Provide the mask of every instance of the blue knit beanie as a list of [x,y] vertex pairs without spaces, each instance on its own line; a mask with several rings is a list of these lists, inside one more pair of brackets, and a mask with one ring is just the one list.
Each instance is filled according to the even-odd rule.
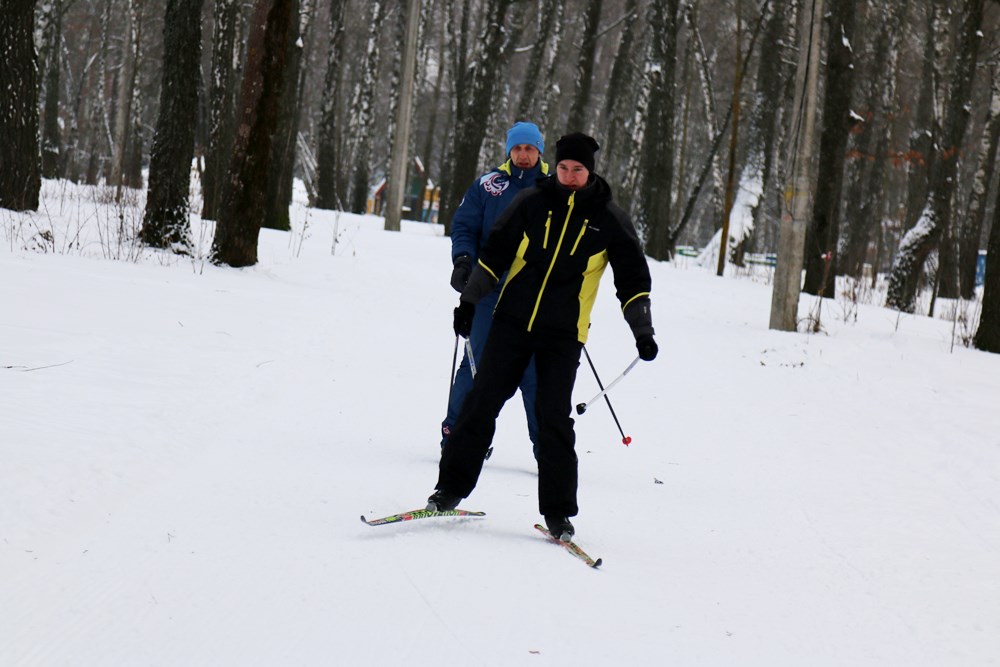
[[511,151],[516,145],[525,144],[534,146],[538,149],[540,153],[544,152],[544,139],[537,125],[530,122],[518,121],[507,131],[506,140],[506,153],[509,157]]

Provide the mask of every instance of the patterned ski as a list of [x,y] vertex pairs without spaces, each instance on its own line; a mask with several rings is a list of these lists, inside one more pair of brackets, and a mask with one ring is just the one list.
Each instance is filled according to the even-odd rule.
[[370,520],[366,519],[364,515],[360,517],[363,522],[370,526],[375,526],[428,518],[435,517],[480,517],[485,516],[485,512],[473,511],[458,509],[443,511],[434,511],[423,509],[419,509],[400,513],[380,518]]
[[601,558],[595,560],[587,554],[575,543],[571,541],[565,542],[557,538],[553,537],[545,527],[539,524],[533,526],[544,535],[549,541],[564,547],[570,553],[584,562],[589,566],[593,568],[599,567],[603,562]]

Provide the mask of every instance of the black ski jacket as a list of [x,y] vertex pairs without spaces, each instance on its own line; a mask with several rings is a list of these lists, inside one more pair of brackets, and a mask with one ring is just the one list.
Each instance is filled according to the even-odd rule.
[[[518,195],[498,219],[479,256],[478,263],[497,282],[506,270],[507,276],[495,312],[523,324],[528,331],[574,337],[582,343],[586,343],[592,309],[603,272],[609,263],[612,267],[617,297],[623,309],[640,299],[648,303],[651,281],[648,265],[636,232],[627,213],[614,203],[610,187],[604,179],[594,173],[591,184],[573,192],[559,185],[555,177],[544,178]],[[479,301],[463,293],[463,300]]]

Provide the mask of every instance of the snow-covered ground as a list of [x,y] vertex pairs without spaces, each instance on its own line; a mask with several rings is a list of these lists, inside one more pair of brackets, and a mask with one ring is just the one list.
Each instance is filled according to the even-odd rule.
[[[952,323],[861,305],[856,322],[825,306],[822,335],[769,331],[769,286],[653,262],[653,303],[660,357],[633,370],[610,396],[632,446],[625,447],[607,409],[598,405],[577,419],[581,512],[576,521],[579,543],[605,564],[592,571],[537,534],[536,476],[519,400],[507,407],[479,487],[462,506],[487,512],[484,520],[440,519],[371,528],[357,519],[421,507],[434,484],[452,352],[449,240],[434,226],[405,222],[401,233],[383,232],[381,219],[293,207],[295,232],[261,232],[259,265],[242,271],[128,248],[112,240],[121,219],[112,205],[90,202],[77,189],[46,183],[46,204],[38,215],[0,213],[0,665],[436,665],[975,666],[1000,664],[1000,357],[952,345]],[[598,299],[589,351],[606,383],[636,356],[608,276]],[[598,389],[584,363],[574,399],[587,401]]]

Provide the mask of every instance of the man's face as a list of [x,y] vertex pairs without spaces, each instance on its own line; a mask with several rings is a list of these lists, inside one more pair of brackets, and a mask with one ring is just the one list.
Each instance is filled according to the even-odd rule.
[[590,172],[583,164],[577,161],[569,159],[564,159],[558,163],[556,168],[558,182],[563,186],[572,190],[578,190],[586,186]]
[[540,154],[538,148],[530,144],[517,144],[511,150],[510,155],[514,165],[519,168],[524,169],[529,169],[535,166],[539,160]]

